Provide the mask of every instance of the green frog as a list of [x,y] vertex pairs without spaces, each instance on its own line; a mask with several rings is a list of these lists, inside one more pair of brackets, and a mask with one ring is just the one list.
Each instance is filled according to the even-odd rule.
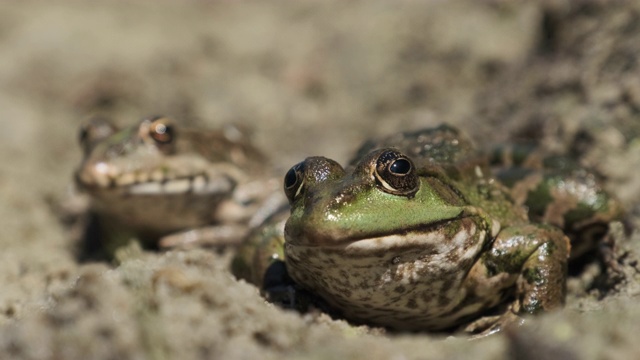
[[[476,150],[468,139],[455,128],[444,125],[439,127],[404,133],[365,143],[346,168],[325,157],[310,157],[290,169],[284,179],[284,190],[292,209],[284,227],[284,251],[271,251],[273,259],[285,260],[288,278],[300,289],[317,295],[339,314],[350,321],[401,330],[445,331],[459,329],[474,333],[490,334],[512,324],[519,324],[524,316],[560,308],[565,300],[567,267],[572,245],[590,236],[598,237],[609,222],[622,216],[622,210],[617,201],[611,199],[588,173],[569,170],[564,178],[559,177],[563,166],[537,169],[520,177],[526,185],[520,186],[514,182],[507,187],[494,175],[487,157]],[[282,242],[281,236],[269,235],[273,241]]]
[[247,141],[246,136],[235,127],[212,130],[183,127],[173,120],[162,116],[146,118],[131,126],[119,129],[106,119],[94,118],[81,128],[80,137],[84,158],[75,175],[77,187],[90,198],[91,213],[95,215],[94,226],[108,252],[133,238],[152,246],[168,247],[192,244],[236,244],[246,236],[248,222],[262,214],[260,210],[276,185],[262,180],[267,164],[261,153]]

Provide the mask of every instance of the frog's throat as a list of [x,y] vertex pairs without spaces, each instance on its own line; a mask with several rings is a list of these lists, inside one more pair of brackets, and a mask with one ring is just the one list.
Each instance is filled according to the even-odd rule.
[[205,173],[181,177],[167,178],[159,176],[142,181],[133,174],[123,174],[115,178],[106,178],[102,181],[90,182],[85,182],[78,175],[76,180],[80,188],[90,193],[115,193],[136,196],[148,196],[178,194],[184,194],[189,193],[202,195],[224,193],[228,193],[236,184],[235,180],[227,176],[216,176],[212,177]]

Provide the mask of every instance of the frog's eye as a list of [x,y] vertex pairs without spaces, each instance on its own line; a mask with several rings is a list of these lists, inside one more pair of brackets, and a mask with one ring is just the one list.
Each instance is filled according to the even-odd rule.
[[386,150],[380,154],[376,162],[376,166],[374,170],[374,176],[380,188],[386,192],[397,195],[412,196],[418,190],[419,184],[419,180],[415,171],[414,166],[411,160],[401,153],[395,150]]
[[174,141],[175,135],[175,130],[173,125],[168,119],[164,118],[159,118],[151,123],[149,127],[149,133],[152,139],[153,139],[159,144],[164,145],[169,144]]
[[297,197],[299,195],[304,183],[304,161],[293,166],[286,174],[284,178],[284,191],[291,204]]

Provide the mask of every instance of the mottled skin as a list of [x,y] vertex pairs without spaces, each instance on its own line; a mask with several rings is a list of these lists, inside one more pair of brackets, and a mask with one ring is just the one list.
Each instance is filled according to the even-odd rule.
[[579,166],[574,158],[563,155],[543,154],[540,148],[530,143],[520,143],[495,148],[489,162],[494,165],[496,178],[511,188],[512,197],[515,203],[526,208],[531,221],[555,225],[563,230],[572,240],[571,258],[576,258],[595,248],[597,244],[607,232],[609,222],[622,218],[623,210],[619,202],[613,199],[601,188],[599,176]]
[[[285,191],[291,203],[291,213],[284,230],[285,241],[284,255],[289,276],[300,286],[318,295],[349,320],[403,330],[447,330],[463,326],[468,331],[490,333],[510,323],[518,323],[521,315],[556,309],[564,303],[567,261],[570,251],[569,239],[561,230],[569,222],[544,224],[530,222],[523,201],[513,198],[516,194],[492,177],[488,163],[456,129],[446,126],[409,133],[403,133],[364,144],[346,170],[332,160],[321,157],[312,157],[293,167],[285,178]],[[577,199],[586,192],[566,191],[568,181],[562,196],[568,196],[574,205],[590,204],[590,219],[570,222],[579,232],[591,226],[603,224],[621,215],[620,208],[604,196],[600,202]],[[599,198],[604,194],[598,187],[585,191]],[[499,312],[499,316],[485,317],[490,311]],[[578,179],[573,183],[584,185],[585,181]],[[543,186],[538,183],[527,190]],[[546,205],[553,206],[553,198]]]
[[91,198],[91,213],[96,214],[98,231],[105,246],[112,249],[134,237],[150,245],[173,246],[194,243],[209,243],[220,244],[239,242],[246,234],[246,223],[266,197],[268,184],[252,182],[265,168],[264,159],[258,151],[249,144],[243,134],[233,127],[215,130],[185,128],[165,117],[152,117],[120,130],[106,120],[96,118],[87,123],[81,130],[81,145],[84,151],[84,158],[75,175],[77,187]]

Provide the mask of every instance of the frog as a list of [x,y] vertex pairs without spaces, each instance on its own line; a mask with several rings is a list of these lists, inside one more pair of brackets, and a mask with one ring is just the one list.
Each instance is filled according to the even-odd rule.
[[248,224],[262,216],[262,210],[278,182],[264,177],[269,165],[261,151],[251,144],[246,135],[239,127],[230,125],[219,129],[208,129],[184,126],[169,117],[159,115],[146,117],[127,127],[117,128],[110,119],[95,116],[82,125],[79,137],[84,156],[74,175],[75,183],[79,192],[89,198],[90,218],[85,246],[92,248],[86,251],[109,256],[119,247],[135,239],[147,247],[164,249],[178,247],[235,245],[247,236]]
[[[600,229],[623,216],[623,208],[588,173],[570,171],[562,181],[557,166],[541,176],[525,175],[527,186],[503,185],[485,152],[477,150],[470,139],[455,127],[443,125],[435,127],[401,133],[365,142],[345,168],[335,161],[321,156],[309,157],[292,167],[284,177],[284,190],[290,205],[290,213],[281,232],[282,251],[278,255],[295,287],[317,295],[341,317],[353,323],[377,326],[399,331],[460,331],[478,336],[485,336],[522,323],[528,316],[560,309],[565,303],[567,269],[573,247],[582,240],[581,236],[602,236]],[[554,209],[549,213],[539,210],[545,202]],[[538,198],[528,201],[521,193]]]

